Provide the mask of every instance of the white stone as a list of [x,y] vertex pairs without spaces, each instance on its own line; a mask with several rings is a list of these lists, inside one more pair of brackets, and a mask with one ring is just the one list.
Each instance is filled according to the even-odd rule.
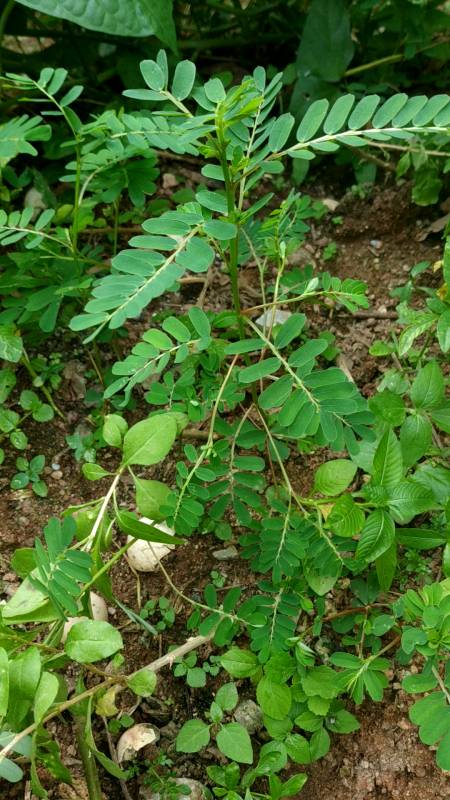
[[158,741],[159,737],[159,732],[149,724],[145,723],[139,723],[126,730],[119,739],[117,746],[117,756],[119,763],[133,759],[138,751],[144,747]]
[[[126,554],[130,564],[136,571],[145,572],[151,572],[157,569],[159,561],[164,557],[170,553],[174,546],[153,542],[148,542],[144,540],[136,540],[131,546]],[[164,523],[156,523],[144,516],[140,521],[153,526],[163,532],[171,536],[175,536],[175,532]],[[129,536],[127,541],[132,541],[134,537]]]

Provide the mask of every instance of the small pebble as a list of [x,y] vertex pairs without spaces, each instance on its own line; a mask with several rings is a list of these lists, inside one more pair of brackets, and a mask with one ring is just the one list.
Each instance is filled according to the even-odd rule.
[[60,469],[60,464],[55,462],[51,465],[53,471],[59,471]]
[[223,549],[217,550],[213,552],[213,557],[217,560],[221,561],[225,561],[234,559],[238,557],[238,552],[235,546],[233,545]]
[[63,475],[62,471],[55,471],[52,476],[54,480],[61,480],[63,476]]

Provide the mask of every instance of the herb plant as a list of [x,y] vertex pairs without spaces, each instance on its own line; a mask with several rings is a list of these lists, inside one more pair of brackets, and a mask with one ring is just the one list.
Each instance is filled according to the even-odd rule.
[[[0,640],[0,776],[14,783],[24,775],[17,756],[31,759],[31,791],[46,798],[37,767],[45,764],[60,780],[70,780],[46,724],[65,711],[72,713],[90,800],[101,800],[97,763],[122,782],[128,774],[95,743],[93,716],[117,716],[116,698],[125,687],[141,698],[155,692],[158,671],[168,664],[192,686],[203,686],[209,673],[219,684],[205,718],[186,719],[175,740],[178,753],[198,753],[213,741],[228,763],[208,770],[216,797],[292,797],[307,779],[302,772],[286,780],[280,775],[288,763],[310,764],[328,753],[332,735],[356,732],[360,724],[346,702],[382,701],[391,655],[407,666],[416,651],[424,660],[424,674],[404,683],[407,691],[433,693],[417,701],[410,712],[424,742],[438,745],[437,764],[448,769],[448,726],[434,724],[448,709],[448,546],[442,559],[445,579],[393,596],[398,547],[429,549],[447,544],[449,469],[440,462],[439,437],[449,431],[444,372],[425,346],[418,356],[414,377],[403,362],[391,382],[367,402],[351,378],[334,364],[337,349],[328,331],[311,334],[307,313],[310,306],[341,306],[351,313],[368,306],[364,282],[289,265],[289,257],[304,240],[309,220],[322,212],[318,206],[292,191],[279,205],[266,187],[267,176],[281,174],[286,158],[304,163],[343,147],[362,148],[399,143],[407,150],[449,132],[450,98],[396,95],[383,102],[378,95],[316,100],[297,123],[291,112],[273,116],[283,76],[268,77],[261,67],[228,90],[217,76],[201,85],[192,61],[180,61],[170,79],[167,56],[162,50],[155,59],[141,62],[146,89],[127,90],[126,97],[149,105],[141,112],[106,112],[84,124],[71,107],[81,92],[77,86],[64,92],[65,70],[44,70],[38,80],[10,74],[7,84],[16,91],[40,95],[69,128],[69,159],[63,181],[74,188],[66,223],[48,209],[34,220],[29,210],[2,214],[0,236],[5,246],[21,245],[7,255],[6,283],[18,263],[20,292],[11,294],[3,311],[9,360],[16,364],[23,353],[19,332],[38,323],[45,334],[70,317],[73,335],[86,331],[85,344],[109,341],[159,297],[169,299],[184,281],[221,269],[229,285],[230,307],[219,313],[203,310],[201,301],[179,316],[163,313],[104,380],[104,403],[114,402],[114,412],[105,415],[101,438],[116,455],[116,469],[89,460],[81,466],[85,479],[102,482],[101,494],[47,523],[43,540],[14,554],[14,567],[23,583],[1,609]],[[107,621],[93,619],[92,588],[151,633],[161,633],[174,624],[174,611],[162,597],[137,614],[115,598],[110,571],[138,538],[154,544],[191,546],[190,536],[214,531],[222,538],[236,538],[256,580],[253,586],[225,585],[216,577],[192,597],[176,585],[160,559],[159,566],[171,590],[190,608],[186,642],[130,674],[122,670],[124,641],[120,630]],[[201,160],[205,180],[193,199],[145,219],[125,250],[118,249],[119,198],[126,192],[138,215],[144,216],[144,195],[153,191],[158,149]],[[256,697],[267,740],[261,748],[237,717],[239,697],[237,685],[223,680],[215,662],[194,652],[206,645],[220,649],[220,667]],[[100,263],[95,246],[82,245],[82,232],[101,219],[103,202],[115,205],[111,266]],[[251,261],[259,273],[261,303],[243,308],[240,273]],[[47,138],[50,129],[24,121],[14,148],[33,154],[30,138]],[[296,471],[312,451],[322,457],[309,488],[299,487]],[[326,598],[335,586],[350,586],[351,600],[343,612],[328,612]],[[124,415],[144,392],[149,415],[129,427]],[[164,483],[155,470],[167,458],[174,476]],[[78,677],[71,695],[63,670],[70,664]],[[39,463],[21,464],[27,480],[39,474]],[[31,414],[43,411],[29,392],[24,398]],[[442,333],[434,303],[429,330]],[[133,497],[125,506],[121,488],[132,485]],[[145,620],[157,611],[161,616],[155,627]],[[174,535],[158,527],[164,521]]]

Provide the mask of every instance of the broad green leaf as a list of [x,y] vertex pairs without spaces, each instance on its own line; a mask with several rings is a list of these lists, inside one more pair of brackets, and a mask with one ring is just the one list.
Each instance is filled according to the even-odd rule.
[[402,454],[400,444],[397,438],[392,430],[388,430],[381,439],[374,455],[372,475],[375,483],[386,488],[390,488],[396,486],[403,476],[403,469]]
[[282,150],[288,139],[294,125],[295,120],[291,113],[286,113],[276,119],[270,131],[269,142],[269,147],[271,152],[276,152]]
[[216,737],[216,742],[219,749],[226,757],[233,761],[240,763],[249,764],[253,764],[253,752],[251,740],[248,732],[243,726],[236,722],[232,722],[221,727]]
[[330,134],[338,132],[344,126],[355,101],[354,95],[350,94],[346,94],[337,99],[330,110],[323,126],[325,133]]
[[450,309],[444,311],[439,317],[436,328],[436,332],[439,344],[442,351],[446,354],[450,349]]
[[407,524],[416,516],[430,510],[436,505],[434,497],[431,490],[413,481],[402,481],[394,488],[390,489],[387,504],[390,512],[395,521],[401,524]]
[[0,359],[2,359],[16,364],[21,358],[23,350],[23,342],[21,337],[17,333],[14,327],[9,325],[0,325]]
[[109,414],[105,416],[102,432],[104,440],[105,438],[106,443],[113,447],[121,447],[122,445],[123,439],[128,429],[128,424],[124,418],[117,414]]
[[2,648],[0,648],[0,718],[4,717],[7,713],[9,696],[9,664],[7,652]]
[[450,434],[450,403],[446,403],[446,404],[431,411],[430,415],[433,422],[437,427],[446,433]]
[[10,759],[5,757],[0,762],[0,778],[4,779],[10,783],[15,783],[20,782],[24,774],[22,769],[15,762]]
[[122,637],[117,629],[107,622],[95,620],[79,621],[73,625],[68,634],[64,649],[68,656],[78,663],[91,663],[111,656],[123,647]]
[[209,728],[202,720],[194,719],[185,723],[180,730],[176,739],[176,748],[177,752],[193,753],[198,752],[209,744],[210,738],[210,733]]
[[412,414],[407,417],[400,430],[400,441],[404,465],[407,469],[421,459],[430,447],[432,443],[432,425],[428,418],[420,414]]
[[178,63],[175,69],[172,85],[172,94],[179,100],[183,100],[187,98],[191,92],[195,80],[196,70],[195,64],[193,62],[186,60],[178,62]]
[[286,684],[279,684],[272,681],[268,677],[264,676],[259,682],[257,688],[257,700],[263,712],[274,719],[279,720],[283,719],[289,712],[292,701],[291,692],[289,688]]
[[445,386],[442,372],[436,361],[430,362],[418,372],[412,386],[410,395],[413,403],[417,408],[432,409],[440,406],[443,403]]
[[285,745],[290,759],[296,763],[303,764],[309,764],[311,761],[311,757],[309,741],[302,735],[294,733],[287,736],[285,740]]
[[260,666],[256,655],[248,650],[244,650],[237,647],[232,647],[225,653],[221,657],[220,661],[223,668],[234,678],[243,678],[252,677],[259,672]]
[[164,459],[170,451],[177,435],[177,425],[173,414],[169,413],[154,416],[137,423],[129,429],[124,438],[122,467],[133,465],[149,466],[158,463]]
[[395,541],[393,541],[389,548],[376,559],[375,564],[380,589],[385,592],[389,590],[392,584],[395,575],[397,563],[397,549]]
[[82,471],[83,475],[87,480],[92,481],[96,481],[102,479],[112,474],[99,465],[94,463],[87,462],[82,465]]
[[418,528],[407,528],[403,527],[396,530],[396,538],[398,543],[410,549],[425,550],[431,549],[446,544],[447,538],[445,532],[440,532],[439,530]]
[[159,481],[140,478],[136,476],[134,479],[136,490],[136,503],[139,513],[148,518],[157,522],[162,520],[166,517],[161,512],[161,508],[167,501],[170,490],[165,484]]
[[315,491],[327,496],[336,496],[346,490],[356,474],[357,468],[355,464],[348,460],[344,459],[336,459],[321,465],[316,471],[314,478],[314,487]]
[[398,426],[402,424],[405,418],[405,405],[403,399],[397,394],[389,390],[385,390],[374,395],[369,401],[370,410],[377,416],[392,426]]
[[238,693],[234,683],[228,683],[221,686],[217,692],[215,697],[215,701],[223,711],[230,711],[234,709],[238,701]]
[[239,382],[247,384],[263,378],[276,372],[280,366],[280,360],[275,357],[270,357],[243,369],[239,373]]
[[18,589],[2,608],[2,614],[3,622],[8,625],[20,624],[30,622],[49,622],[54,620],[59,616],[53,604],[48,599],[47,595],[33,585],[30,579],[26,578],[19,587]]
[[377,509],[368,516],[362,530],[361,535],[356,552],[356,557],[369,562],[375,561],[380,556],[387,551],[394,541],[395,535],[395,526],[393,520],[385,510]]
[[448,721],[448,729],[446,733],[441,740],[437,749],[436,756],[436,761],[437,765],[441,770],[448,771],[450,770],[450,721]]
[[302,681],[302,687],[306,695],[310,697],[317,695],[322,698],[327,699],[332,699],[338,694],[338,688],[336,684],[336,672],[329,667],[325,666],[318,666],[310,669]]
[[280,406],[290,397],[293,383],[293,378],[289,375],[283,375],[283,376],[269,384],[267,388],[263,390],[259,397],[259,406],[263,409],[268,409]]
[[345,0],[313,0],[309,8],[301,39],[297,57],[297,70],[306,74],[312,73],[316,77],[328,82],[335,82],[340,80],[353,56],[354,50],[349,9]]
[[292,342],[296,338],[301,335],[306,321],[306,315],[299,313],[294,313],[287,319],[277,331],[274,340],[275,345],[278,349],[282,349]]
[[307,110],[297,130],[297,140],[301,143],[309,141],[314,138],[315,134],[318,132],[326,116],[329,105],[329,101],[325,99],[321,99],[315,101]]
[[36,647],[30,647],[9,662],[9,702],[8,721],[12,728],[16,729],[25,717],[33,702],[40,678],[41,674],[41,659],[39,651]]
[[360,532],[364,524],[365,517],[362,509],[358,506],[350,495],[342,495],[335,503],[326,521],[327,527],[335,534],[342,537],[351,537]]
[[138,37],[148,37],[155,34],[162,41],[172,47],[176,48],[176,41],[174,25],[172,15],[172,0],[128,0],[127,4],[123,5],[112,0],[86,0],[76,5],[70,0],[19,0],[21,4],[47,15],[69,20],[88,29],[119,36]]
[[40,723],[54,702],[58,694],[60,685],[56,675],[45,670],[42,674],[35,696],[33,709],[34,711],[34,719],[36,723]]
[[157,680],[156,672],[148,668],[143,668],[127,679],[127,686],[137,695],[147,697],[152,695],[156,686]]

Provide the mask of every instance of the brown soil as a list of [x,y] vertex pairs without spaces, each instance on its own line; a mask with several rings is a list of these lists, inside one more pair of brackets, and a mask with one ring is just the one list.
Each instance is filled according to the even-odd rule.
[[[301,794],[302,800],[428,800],[450,796],[449,780],[435,767],[433,753],[419,742],[416,729],[407,721],[407,698],[394,687],[380,705],[365,705],[356,712],[361,722],[360,733],[335,738],[330,754],[307,770],[310,778]],[[417,235],[428,224],[423,212],[410,204],[408,187],[379,190],[366,200],[345,197],[333,214],[313,226],[307,245],[296,257],[300,265],[312,260],[319,269],[327,269],[340,276],[366,280],[372,305],[380,313],[394,309],[395,301],[388,295],[391,289],[404,283],[411,265],[421,260],[436,261],[442,249],[438,235],[418,242]],[[50,516],[57,515],[69,505],[83,502],[102,493],[102,484],[85,482],[64,438],[84,419],[83,403],[70,398],[70,388],[64,385],[56,398],[66,413],[66,422],[57,420],[49,426],[32,425],[28,430],[33,453],[46,453],[49,496],[44,501],[27,492],[10,492],[7,477],[0,478],[0,516],[3,524],[0,545],[0,570],[4,577],[0,585],[4,598],[13,592],[18,582],[9,566],[10,555],[17,546],[30,546]],[[394,321],[381,318],[353,318],[349,313],[316,311],[311,324],[334,332],[353,376],[364,392],[370,391],[384,363],[367,356],[372,340],[384,337]],[[248,587],[256,581],[240,560],[217,562],[211,552],[224,546],[213,537],[197,537],[168,557],[164,564],[178,587],[198,600],[213,568],[226,574],[226,586],[238,584]],[[176,625],[157,640],[148,638],[119,611],[113,609],[113,620],[123,627],[127,668],[136,669],[185,639],[184,624],[189,613],[170,592],[162,575],[140,575],[140,602],[166,594],[178,610]],[[178,726],[191,715],[206,708],[212,697],[214,680],[203,690],[193,690],[166,670],[158,697],[162,704],[142,703],[134,719],[164,726],[171,720]],[[206,765],[217,762],[215,751],[194,759],[175,754],[171,737],[162,740],[180,775],[203,778]],[[130,607],[137,608],[137,582],[124,562],[113,573],[116,595]],[[79,776],[79,763],[70,724],[54,726],[68,765]],[[205,307],[221,308],[228,278],[217,272],[206,296]],[[83,784],[71,794],[61,787],[51,788],[50,796],[56,799],[84,800]],[[242,288],[243,299],[249,306],[258,302],[249,270]],[[185,288],[179,297],[173,296],[174,307],[191,302],[199,290],[196,286]],[[117,783],[104,776],[105,797],[117,800],[123,796]],[[294,462],[303,482],[307,486],[311,463],[300,455]],[[1,798],[23,797],[24,786],[8,787],[0,781]],[[332,262],[322,261],[323,248],[333,240],[337,245],[337,256]],[[108,750],[102,726],[97,726],[97,745]],[[11,475],[13,459],[6,460],[1,476]],[[138,785],[132,781],[128,787],[133,800],[138,797]],[[334,215],[343,216],[343,224],[335,227],[329,219]],[[200,658],[206,659],[211,651],[205,646]],[[123,709],[132,705],[132,698],[123,700]],[[325,196],[328,192],[319,186],[315,194]],[[55,461],[61,466],[57,471],[50,467]]]

